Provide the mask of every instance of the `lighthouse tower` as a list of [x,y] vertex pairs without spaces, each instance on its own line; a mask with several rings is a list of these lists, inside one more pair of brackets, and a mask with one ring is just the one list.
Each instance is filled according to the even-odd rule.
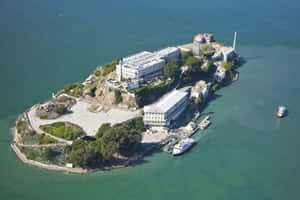
[[236,49],[236,42],[237,32],[234,32],[234,36],[233,47],[234,52]]

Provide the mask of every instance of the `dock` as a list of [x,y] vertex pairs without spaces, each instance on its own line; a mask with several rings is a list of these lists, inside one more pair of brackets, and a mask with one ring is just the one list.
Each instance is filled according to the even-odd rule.
[[[186,127],[180,130],[178,130],[174,132],[169,136],[167,138],[160,142],[160,145],[163,151],[168,153],[172,154],[173,149],[176,144],[181,140],[185,138],[191,137],[193,135],[199,130],[203,130],[207,128],[211,123],[209,119],[210,119],[210,116],[208,115],[197,125],[195,125],[195,121],[194,120],[189,123]],[[200,114],[195,116],[195,117],[197,120],[200,115]],[[185,130],[187,129],[192,129],[190,130]]]

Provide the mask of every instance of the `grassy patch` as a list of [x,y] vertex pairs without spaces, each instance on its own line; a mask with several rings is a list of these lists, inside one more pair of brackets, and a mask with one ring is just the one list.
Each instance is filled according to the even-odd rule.
[[117,59],[109,63],[102,66],[103,71],[102,76],[106,76],[107,75],[116,69],[116,65],[119,63],[120,59],[121,58],[117,58]]
[[68,140],[73,140],[79,137],[86,135],[84,131],[78,126],[74,124],[63,122],[58,122],[48,125],[41,125],[40,128],[47,133],[48,133],[57,137]]
[[68,84],[64,86],[63,91],[67,94],[71,95],[72,96],[78,97],[82,96],[83,92],[83,85],[79,83],[76,83],[72,84]]
[[41,144],[52,144],[57,142],[57,140],[48,136],[44,134],[40,134],[42,135],[39,135],[38,139],[38,143]]

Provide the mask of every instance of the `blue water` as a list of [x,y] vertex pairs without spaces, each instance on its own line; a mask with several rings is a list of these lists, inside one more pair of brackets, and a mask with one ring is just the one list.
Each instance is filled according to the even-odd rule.
[[[299,158],[300,146],[299,124],[300,120],[300,81],[299,77],[300,39],[299,13],[300,5],[298,1],[269,0],[265,1],[254,0],[245,2],[236,0],[190,1],[168,0],[162,1],[152,0],[110,1],[75,1],[58,0],[47,1],[29,0],[25,1],[1,0],[0,5],[0,90],[2,94],[0,100],[0,199],[118,199],[228,199],[271,200],[300,199],[300,162]],[[85,175],[69,175],[40,169],[21,163],[9,146],[11,135],[8,128],[10,123],[17,115],[36,103],[48,99],[52,93],[66,84],[84,79],[99,65],[118,57],[122,57],[141,50],[151,50],[191,42],[195,33],[202,32],[213,32],[216,39],[228,45],[232,43],[234,30],[238,32],[237,50],[248,62],[241,68],[239,81],[218,92],[220,98],[210,103],[205,112],[214,112],[211,127],[200,134],[194,136],[198,143],[189,153],[175,159],[164,152],[147,157],[144,164],[116,170]],[[276,109],[281,103],[289,107],[289,116],[281,121],[275,118]]]

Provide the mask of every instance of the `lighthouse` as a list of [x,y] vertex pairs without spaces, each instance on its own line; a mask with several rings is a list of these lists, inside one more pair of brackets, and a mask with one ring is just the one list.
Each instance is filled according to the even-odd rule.
[[234,36],[233,45],[233,49],[235,52],[236,48],[236,42],[237,32],[234,32]]

